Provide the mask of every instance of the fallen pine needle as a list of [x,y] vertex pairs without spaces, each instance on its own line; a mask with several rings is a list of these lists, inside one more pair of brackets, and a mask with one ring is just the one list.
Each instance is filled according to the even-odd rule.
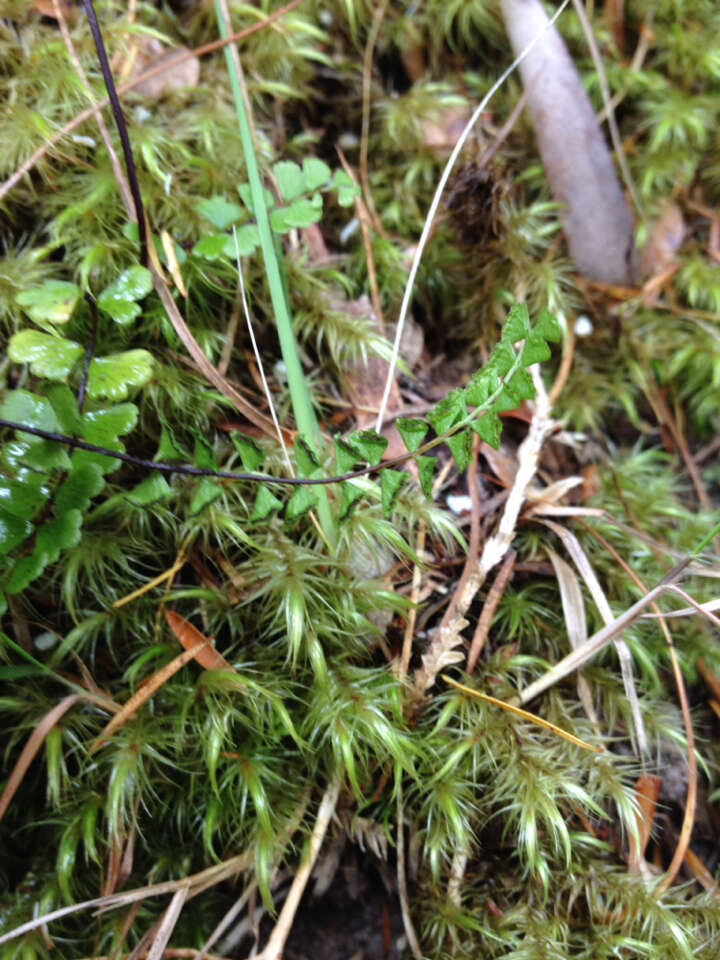
[[42,746],[50,732],[69,709],[82,699],[82,694],[72,694],[63,699],[44,716],[35,727],[24,747],[0,797],[0,820],[3,817],[34,758]]
[[152,695],[191,660],[195,657],[202,648],[211,642],[207,639],[203,638],[202,642],[183,652],[149,678],[121,709],[109,722],[96,740],[89,749],[89,753],[93,754],[149,700]]
[[605,748],[592,745],[548,721],[521,708],[461,684],[445,675],[441,675],[445,682],[464,693],[513,713],[532,723],[547,729],[571,743],[584,749],[601,754],[605,752]]

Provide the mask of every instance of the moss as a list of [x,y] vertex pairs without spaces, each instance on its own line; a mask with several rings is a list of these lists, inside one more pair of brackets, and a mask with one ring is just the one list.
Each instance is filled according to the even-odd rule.
[[[3,613],[3,637],[31,643],[50,630],[57,644],[29,651],[54,673],[23,665],[9,644],[1,648],[3,758],[9,771],[33,729],[74,683],[92,681],[120,704],[180,651],[162,618],[164,600],[198,627],[237,668],[232,678],[189,664],[95,754],[88,751],[109,717],[92,702],[67,711],[28,772],[0,827],[3,932],[39,912],[98,894],[113,856],[135,842],[128,888],[188,875],[243,850],[267,901],[274,869],[297,866],[325,785],[339,775],[348,807],[393,838],[398,787],[420,860],[410,904],[428,957],[714,957],[720,941],[718,900],[687,881],[658,898],[622,861],[635,819],[636,760],[629,759],[631,718],[612,648],[584,669],[611,749],[600,759],[486,704],[437,687],[423,709],[410,702],[387,661],[400,649],[408,603],[398,584],[408,581],[421,528],[441,578],[461,539],[449,514],[408,486],[387,520],[375,492],[359,503],[340,532],[333,556],[308,515],[290,524],[251,520],[257,490],[249,483],[221,482],[215,501],[193,513],[199,478],[170,477],[168,497],[140,507],[130,495],[145,474],[123,464],[87,513],[81,538]],[[475,367],[495,341],[508,304],[522,295],[534,316],[547,305],[569,327],[580,312],[592,314],[594,334],[577,342],[573,371],[555,411],[567,430],[586,433],[574,452],[552,447],[567,473],[597,465],[600,489],[591,503],[661,544],[661,550],[605,519],[589,520],[649,586],[660,580],[676,555],[691,551],[717,518],[699,509],[676,450],[665,451],[651,400],[660,391],[694,450],[718,432],[720,285],[707,209],[718,204],[717,127],[720,33],[716,4],[700,0],[658,3],[643,68],[628,65],[647,5],[627,4],[623,52],[599,9],[594,21],[613,87],[624,94],[619,116],[634,177],[650,212],[672,194],[685,212],[688,233],[673,280],[654,303],[636,295],[622,301],[579,283],[562,248],[558,218],[526,121],[522,118],[498,151],[484,194],[472,178],[473,164],[516,101],[520,87],[513,78],[499,94],[451,187],[422,269],[413,306],[437,352],[464,354]],[[409,259],[444,159],[424,142],[422,122],[477,99],[510,59],[494,3],[389,4],[377,38],[369,148],[371,189],[384,231],[371,237],[378,287],[387,320],[398,312]],[[126,116],[152,231],[168,230],[183,255],[187,299],[175,294],[196,339],[213,365],[220,361],[238,290],[233,263],[194,256],[193,245],[209,231],[197,204],[218,195],[235,202],[247,176],[221,52],[203,60],[199,85],[152,102],[128,96]],[[15,298],[50,278],[77,282],[97,294],[138,256],[105,152],[90,121],[55,147],[1,202],[8,227],[0,269],[0,328],[6,336],[34,326]],[[241,44],[265,176],[277,160],[319,155],[335,168],[337,141],[357,168],[362,94],[362,53],[376,8],[368,2],[304,5]],[[241,466],[225,429],[240,417],[183,359],[183,347],[154,294],[126,328],[101,319],[95,355],[142,347],[154,356],[153,378],[129,398],[138,408],[137,428],[122,441],[137,456],[155,457],[165,427],[191,455],[198,436],[212,440],[206,455],[228,470]],[[11,3],[0,25],[0,173],[6,177],[87,103],[55,25],[26,4]],[[476,679],[479,687],[507,699],[569,651],[557,584],[541,566],[558,541],[543,526],[526,524],[515,539],[519,563],[536,563],[516,576],[502,599]],[[368,264],[359,232],[330,265],[313,263],[302,241],[286,253],[288,288],[318,407],[338,387],[347,358],[385,347],[370,324],[347,316],[341,304],[368,292]],[[652,749],[648,769],[665,763],[669,744],[684,745],[664,637],[645,619],[626,632]],[[698,656],[720,670],[717,645],[695,618],[673,622],[673,638],[693,697],[705,781],[714,789],[720,757],[697,671]],[[50,930],[68,956],[107,955],[120,948],[121,918],[66,917]],[[216,39],[216,27],[205,4],[179,13],[162,4],[139,9],[139,23],[189,47]],[[227,882],[202,894],[176,929],[172,944],[199,948],[238,894]],[[586,527],[572,527],[616,613],[637,600],[639,590]],[[279,355],[262,265],[248,257],[245,277],[265,369],[272,373]],[[574,677],[532,706],[553,723],[591,740],[594,726],[579,708]],[[128,25],[126,6],[108,1],[101,13],[110,52],[127,53],[142,30]],[[240,324],[227,376],[257,398],[244,323]],[[333,251],[354,211],[327,200],[321,228]],[[98,97],[101,83],[89,33],[81,16],[71,32]],[[579,28],[570,20],[564,30],[597,106],[599,96]],[[164,583],[121,608],[112,604],[171,568],[182,549],[186,556],[165,596]],[[1,948],[0,958],[52,956],[39,933]],[[3,390],[43,387],[28,369],[5,363]],[[128,943],[134,945],[160,914],[164,901],[141,904]],[[90,310],[79,309],[61,333],[86,345],[93,327]],[[360,549],[390,557],[391,572],[357,573]],[[458,849],[470,858],[456,903],[448,895],[448,881]],[[713,599],[712,583],[695,577],[686,586],[700,602]],[[260,438],[271,470],[283,463],[276,440]],[[702,476],[715,502],[720,476],[711,459]],[[670,860],[670,832],[657,840],[658,857]],[[237,27],[250,23],[246,8],[235,4]],[[588,598],[589,630],[602,623]],[[410,68],[414,52],[423,57],[419,79]],[[282,410],[284,383],[270,376]]]

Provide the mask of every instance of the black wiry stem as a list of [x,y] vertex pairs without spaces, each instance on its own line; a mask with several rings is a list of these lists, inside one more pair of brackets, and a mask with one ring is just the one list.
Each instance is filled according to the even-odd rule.
[[122,146],[128,179],[138,223],[141,262],[144,267],[148,267],[148,249],[146,219],[133,156],[126,124],[114,82],[103,39],[92,0],[82,0],[93,37],[108,96]]
[[61,443],[80,449],[110,457],[135,466],[162,473],[205,477],[295,486],[310,486],[334,484],[369,475],[406,462],[414,457],[416,453],[410,453],[385,461],[375,466],[366,467],[337,476],[324,478],[303,478],[281,477],[252,473],[241,473],[196,467],[185,464],[172,464],[148,460],[105,448],[80,439],[33,427],[0,418],[0,427],[6,427],[44,439]]
[[90,293],[86,293],[85,298],[91,309],[93,317],[93,327],[90,342],[86,350],[80,386],[78,392],[77,403],[79,412],[82,413],[86,394],[90,362],[95,348],[99,321],[97,305],[95,299]]

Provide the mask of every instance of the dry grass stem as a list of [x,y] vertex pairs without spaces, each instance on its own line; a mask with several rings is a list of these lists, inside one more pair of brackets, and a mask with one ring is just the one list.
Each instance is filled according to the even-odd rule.
[[95,752],[147,702],[166,682],[210,644],[209,640],[203,638],[202,642],[196,644],[175,658],[160,670],[153,674],[110,721],[89,749],[90,754]]
[[486,642],[497,608],[512,577],[517,554],[515,550],[511,548],[506,555],[489,591],[482,609],[471,643],[467,661],[466,672],[469,675],[473,673]]
[[536,474],[540,455],[545,441],[554,426],[550,416],[551,410],[548,396],[536,368],[531,368],[537,392],[534,411],[527,436],[518,450],[518,464],[514,482],[507,499],[496,533],[486,541],[479,560],[463,587],[455,596],[455,614],[445,627],[438,630],[422,660],[423,664],[416,674],[415,687],[422,694],[433,685],[440,670],[463,659],[463,655],[456,649],[461,641],[461,633],[467,624],[464,616],[490,570],[501,562],[511,545],[522,506],[525,500],[528,489]]
[[381,403],[376,426],[376,431],[381,432],[399,355],[404,327],[417,274],[443,194],[455,165],[476,122],[484,112],[495,94],[536,45],[547,30],[551,28],[570,1],[564,0],[550,19],[545,29],[536,35],[518,55],[493,85],[472,114],[450,155],[437,185],[414,255],[399,313],[386,387]]
[[174,895],[162,918],[156,937],[147,955],[148,960],[162,960],[167,944],[180,916],[188,894],[188,886],[183,886]]
[[[671,863],[661,883],[655,892],[656,897],[669,887],[677,875],[689,846],[697,803],[697,760],[695,750],[695,740],[686,688],[670,631],[656,603],[652,602],[653,611],[660,617],[660,625],[668,648],[685,728],[687,743],[688,785],[680,837]],[[587,527],[602,544],[641,590],[647,591],[647,587],[605,538],[591,528]],[[676,585],[674,591],[686,597],[693,603],[692,599]],[[716,620],[712,614],[700,609],[706,616]]]
[[[578,578],[573,569],[552,550],[547,549],[558,583],[568,638],[572,648],[576,649],[588,640],[587,623],[584,601]],[[597,736],[601,736],[600,722],[594,707],[592,695],[589,685],[583,673],[578,671],[578,694],[586,714],[590,720]]]
[[670,571],[661,582],[611,623],[597,632],[584,644],[557,663],[542,677],[528,686],[520,695],[519,702],[526,703],[580,667],[591,659],[612,640],[628,626],[649,606],[662,594],[668,592],[678,592],[674,582],[685,574],[689,560],[684,560]]
[[307,853],[297,871],[275,926],[264,949],[257,956],[256,960],[281,960],[287,938],[290,932],[299,904],[320,850],[331,819],[334,814],[340,791],[340,780],[333,780],[327,788],[321,801],[313,830],[309,840]]
[[403,925],[410,949],[415,960],[422,960],[423,955],[410,912],[405,866],[405,846],[403,800],[402,789],[399,784],[397,791],[396,810],[397,879],[398,883],[398,889]]
[[170,881],[100,897],[63,907],[39,916],[0,936],[0,945],[41,927],[63,917],[93,909],[103,912],[132,904],[151,897],[172,894],[186,886],[190,888],[190,896],[195,896],[246,869],[248,865],[248,857],[243,853],[219,864],[214,865],[186,878]]
[[[242,263],[240,256],[236,229],[233,224],[233,236],[235,243],[238,278],[242,305],[254,356],[257,364],[262,386],[267,402],[275,432],[282,450],[289,476],[294,476],[295,472],[287,449],[270,388],[265,373],[264,367],[255,336],[245,287]],[[237,54],[237,50],[234,45],[231,49]]]
[[175,303],[166,281],[156,270],[152,270],[153,282],[158,295],[178,336],[185,346],[196,365],[209,382],[224,396],[230,400],[238,411],[265,433],[274,432],[274,425],[272,421],[257,412],[256,408],[222,377],[205,355],[181,314]]
[[[422,580],[422,570],[419,563],[415,563],[413,569],[411,600],[412,605],[408,613],[403,641],[399,673],[400,680],[404,681],[407,676],[412,649],[412,643],[417,617],[417,608]],[[426,539],[426,528],[425,523],[421,522],[418,531],[415,549],[416,556],[421,558],[424,552]]]
[[50,732],[64,715],[78,702],[84,698],[81,694],[71,694],[62,700],[39,721],[25,745],[7,781],[5,788],[0,796],[0,820],[2,819],[33,760],[42,746]]
[[[575,564],[592,597],[599,612],[606,625],[613,623],[615,618],[608,601],[588,558],[574,534],[566,528],[548,519],[541,519],[540,522],[551,530],[560,538]],[[626,695],[631,706],[639,753],[644,756],[648,751],[648,741],[632,670],[632,659],[629,649],[623,639],[619,635],[614,641],[620,664]]]
[[454,680],[446,675],[442,675],[442,679],[447,683],[467,695],[512,713],[531,723],[550,731],[574,745],[595,753],[605,753],[604,747],[590,744],[541,717],[524,710],[516,705],[473,689]]

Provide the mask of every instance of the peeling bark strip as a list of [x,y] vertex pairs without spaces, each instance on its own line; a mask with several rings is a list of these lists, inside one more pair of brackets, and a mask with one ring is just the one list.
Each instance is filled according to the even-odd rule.
[[555,199],[563,205],[563,227],[571,255],[579,269],[590,279],[606,283],[631,284],[636,278],[637,270],[632,217],[614,167],[612,158],[581,80],[560,35],[554,26],[547,28],[548,20],[539,0],[501,0],[500,5],[513,51],[517,54],[540,32],[544,34],[518,67],[528,94],[528,105],[540,152]]

